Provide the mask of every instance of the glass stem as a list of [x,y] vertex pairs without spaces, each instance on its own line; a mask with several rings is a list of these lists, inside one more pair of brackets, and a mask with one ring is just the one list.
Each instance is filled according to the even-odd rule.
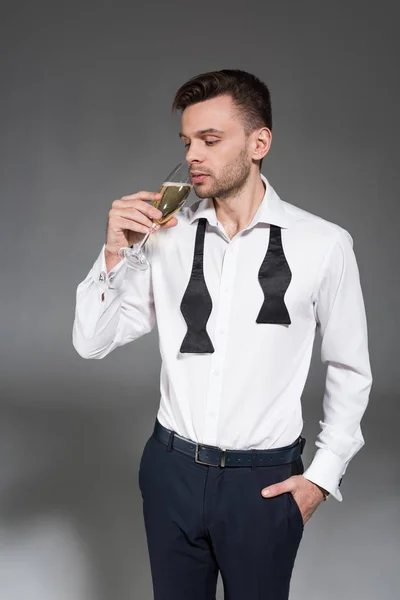
[[144,246],[147,240],[150,235],[154,230],[156,226],[156,223],[153,223],[151,227],[143,239],[136,252],[136,254],[139,254]]

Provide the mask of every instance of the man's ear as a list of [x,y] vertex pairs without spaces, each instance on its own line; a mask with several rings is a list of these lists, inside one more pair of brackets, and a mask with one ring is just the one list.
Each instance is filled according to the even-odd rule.
[[253,133],[254,137],[253,146],[253,151],[252,158],[255,160],[261,160],[269,152],[272,142],[272,134],[271,130],[266,127],[262,127],[264,128],[259,129]]

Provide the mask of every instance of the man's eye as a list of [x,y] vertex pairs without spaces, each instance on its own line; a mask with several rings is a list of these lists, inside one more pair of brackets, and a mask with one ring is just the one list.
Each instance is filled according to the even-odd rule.
[[[219,140],[215,140],[213,141],[205,141],[205,144],[208,146],[212,146],[216,144]],[[190,143],[186,143],[184,146],[184,148],[188,148],[190,145]]]

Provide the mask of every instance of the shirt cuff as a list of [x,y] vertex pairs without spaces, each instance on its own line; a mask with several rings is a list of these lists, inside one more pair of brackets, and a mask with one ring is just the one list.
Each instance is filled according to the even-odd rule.
[[125,258],[121,259],[107,274],[107,269],[105,257],[105,244],[104,244],[101,251],[92,268],[91,274],[94,281],[99,288],[101,292],[105,292],[109,289],[117,290],[121,288],[125,278],[127,266]]
[[329,450],[320,447],[316,452],[313,460],[309,467],[302,473],[304,477],[328,491],[335,499],[341,502],[343,498],[339,488],[345,468],[343,460]]

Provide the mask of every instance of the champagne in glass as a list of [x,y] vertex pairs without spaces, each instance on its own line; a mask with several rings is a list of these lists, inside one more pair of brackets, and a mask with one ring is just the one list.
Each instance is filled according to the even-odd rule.
[[172,217],[184,204],[192,188],[192,185],[188,183],[178,183],[165,181],[158,192],[162,194],[162,199],[153,203],[154,207],[160,210],[163,214],[162,218],[158,219],[154,219],[154,222],[161,225],[167,223]]
[[185,163],[179,163],[165,180],[161,186],[159,191],[162,195],[161,199],[154,202],[153,205],[163,213],[161,219],[153,219],[153,225],[140,244],[136,252],[131,248],[120,248],[118,253],[121,258],[125,257],[127,261],[128,266],[137,270],[145,270],[149,268],[149,263],[142,249],[148,238],[157,224],[162,225],[168,222],[173,216],[184,204],[193,186],[188,168]]

